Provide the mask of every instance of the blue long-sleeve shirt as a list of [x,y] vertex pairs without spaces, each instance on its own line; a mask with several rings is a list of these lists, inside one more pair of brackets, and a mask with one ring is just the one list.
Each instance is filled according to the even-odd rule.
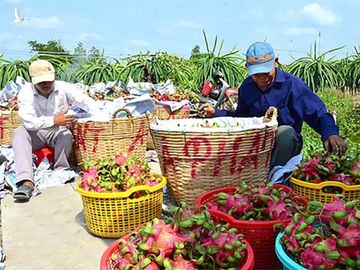
[[327,112],[326,106],[318,96],[308,87],[304,81],[297,77],[277,68],[275,80],[266,91],[261,91],[251,77],[246,78],[239,89],[238,100],[238,105],[235,112],[223,110],[216,110],[215,116],[251,117],[262,117],[270,106],[276,107],[278,111],[278,125],[289,125],[293,127],[297,133],[300,141],[302,141],[301,134],[302,125],[304,121],[310,125],[313,129],[321,135],[322,142],[324,141],[331,135],[339,135],[339,128],[336,124],[331,114]]

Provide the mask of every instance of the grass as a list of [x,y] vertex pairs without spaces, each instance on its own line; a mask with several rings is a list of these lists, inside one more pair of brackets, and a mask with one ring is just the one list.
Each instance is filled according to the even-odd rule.
[[[337,122],[340,128],[340,135],[345,138],[348,145],[348,154],[360,160],[360,94],[354,96],[348,95],[344,95],[341,91],[333,89],[328,89],[318,93],[318,94],[327,106],[329,112],[336,114]],[[314,131],[306,124],[304,124],[302,132],[304,143],[302,152],[305,160],[310,154],[324,149],[320,139],[320,135]]]

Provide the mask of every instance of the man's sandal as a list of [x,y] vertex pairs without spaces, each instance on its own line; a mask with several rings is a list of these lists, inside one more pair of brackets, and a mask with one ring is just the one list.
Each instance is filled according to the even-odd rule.
[[23,184],[24,185],[21,185],[13,195],[13,198],[17,200],[26,201],[27,201],[31,198],[33,190],[32,188],[28,186]]

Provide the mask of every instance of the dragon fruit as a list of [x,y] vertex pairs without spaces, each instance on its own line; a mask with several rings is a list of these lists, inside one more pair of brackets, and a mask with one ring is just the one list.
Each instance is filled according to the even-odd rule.
[[351,164],[350,169],[350,171],[349,172],[351,176],[355,178],[359,178],[360,176],[360,161],[355,161]]
[[302,201],[301,198],[291,193],[290,189],[282,185],[278,185],[275,187],[270,184],[266,185],[258,185],[252,184],[248,185],[243,183],[241,187],[234,188],[234,192],[228,193],[218,193],[214,195],[212,199],[205,203],[210,210],[222,211],[237,220],[248,220],[252,221],[259,220],[284,220],[290,218],[294,213],[305,209],[305,201]]
[[220,224],[216,224],[205,207],[194,210],[190,208],[182,202],[179,207],[172,206],[169,210],[171,217],[166,223],[164,220],[155,219],[147,223],[119,241],[118,248],[108,259],[108,264],[114,269],[146,269],[150,270],[163,269],[181,270],[210,269],[240,269],[247,257],[247,245],[243,239],[243,235],[238,233],[236,229],[228,229],[226,225]]
[[97,187],[98,180],[98,173],[96,167],[93,167],[83,173],[85,174],[83,175],[81,184],[82,188],[88,191],[92,191],[93,190]]
[[291,222],[284,229],[284,234],[280,241],[283,246],[286,253],[298,263],[308,269],[360,269],[360,214],[356,208],[357,200],[346,202],[335,196],[334,202],[322,204],[318,202],[310,202],[305,212],[295,214]]
[[[309,160],[305,161],[298,165],[296,169],[294,170],[293,177],[297,179],[312,183],[320,183],[326,181],[335,181],[343,183],[347,185],[356,185],[360,184],[360,161],[352,157],[348,156],[339,156],[335,153],[321,152],[317,152],[309,157]],[[332,190],[328,190],[327,192],[337,193],[336,189]]]
[[[142,162],[134,157],[133,156],[129,157],[125,155],[117,155],[112,159],[106,159],[95,161],[91,161],[84,164],[85,170],[80,185],[84,190],[98,192],[120,192],[128,190],[133,187],[142,185],[155,186],[161,182],[160,178],[150,172],[151,170],[148,164],[144,161]],[[142,196],[144,192],[142,190],[132,193],[131,198],[137,198]]]

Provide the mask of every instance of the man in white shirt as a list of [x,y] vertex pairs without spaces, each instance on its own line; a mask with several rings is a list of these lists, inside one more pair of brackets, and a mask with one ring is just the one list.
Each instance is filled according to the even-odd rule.
[[69,155],[72,149],[73,141],[73,136],[71,132],[67,127],[73,123],[74,116],[66,114],[70,106],[74,104],[88,112],[95,102],[88,96],[82,93],[71,84],[61,81],[55,81],[55,70],[51,63],[45,60],[35,60],[29,67],[32,84],[28,84],[21,89],[18,95],[19,115],[23,122],[23,126],[17,128],[14,133],[13,142],[16,178],[18,189],[13,196],[15,199],[28,201],[32,195],[34,187],[32,160],[32,151],[40,149],[46,146],[54,147],[55,169],[68,169],[70,166],[68,160]]

